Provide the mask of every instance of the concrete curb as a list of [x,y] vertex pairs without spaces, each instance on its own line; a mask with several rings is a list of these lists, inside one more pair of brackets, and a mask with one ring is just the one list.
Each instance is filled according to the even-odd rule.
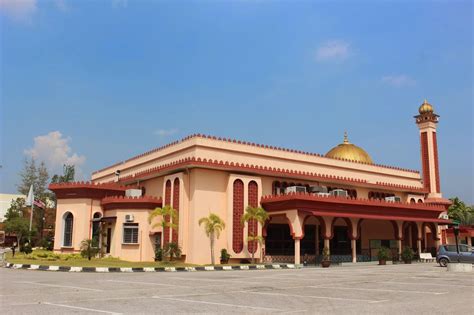
[[58,266],[35,265],[25,264],[16,264],[6,263],[6,268],[14,269],[33,270],[48,271],[71,272],[93,272],[102,273],[117,272],[122,273],[145,272],[185,272],[208,271],[224,271],[247,270],[256,270],[279,269],[298,269],[303,266],[292,264],[263,264],[251,265],[229,266],[209,266],[187,267],[156,267],[130,268],[108,267],[80,267]]

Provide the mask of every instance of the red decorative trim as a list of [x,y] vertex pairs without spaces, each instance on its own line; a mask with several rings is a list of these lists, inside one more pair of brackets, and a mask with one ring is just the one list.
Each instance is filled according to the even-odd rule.
[[89,182],[72,182],[68,183],[57,183],[51,184],[47,187],[55,193],[58,199],[90,198],[96,199],[100,199],[107,196],[123,196],[125,193],[126,187],[118,185],[114,183],[105,183],[101,184]]
[[[167,179],[165,186],[165,206],[169,206],[171,202],[171,181]],[[163,246],[167,245],[169,243],[170,239],[170,229],[169,225],[164,227],[163,236]],[[168,215],[164,218],[166,223],[170,223],[170,216]]]
[[267,145],[259,144],[238,140],[198,134],[194,134],[186,137],[178,141],[172,142],[166,145],[151,150],[139,155],[133,157],[129,159],[101,169],[92,173],[95,174],[123,164],[133,160],[135,160],[154,153],[179,144],[191,139],[196,138],[212,139],[213,140],[226,142],[240,144],[264,149],[268,149],[299,154],[311,156],[315,156],[327,159],[333,159],[360,164],[375,166],[383,168],[398,170],[408,172],[417,173],[418,175],[419,171],[413,170],[391,166],[376,164],[367,163],[345,159],[333,158],[326,157],[320,154],[291,149],[271,146]]
[[[178,222],[179,220],[179,210],[180,204],[179,206],[180,194],[180,182],[179,178],[174,179],[173,190],[173,207],[176,211],[178,218]],[[178,242],[178,229],[176,228],[172,230],[172,241],[174,242]]]
[[[257,207],[258,205],[258,186],[256,182],[255,181],[251,181],[248,185],[248,205],[252,207]],[[258,233],[258,225],[256,220],[251,220],[248,224],[248,236],[255,235],[259,234]],[[256,241],[252,241],[248,242],[248,249],[250,253],[255,253],[257,250],[258,245],[257,247],[258,242]]]
[[233,184],[233,231],[232,248],[235,253],[240,253],[243,249],[244,239],[243,230],[243,226],[241,222],[242,217],[244,212],[244,184],[240,179],[236,179]]
[[431,192],[430,183],[430,177],[429,156],[429,152],[428,143],[427,132],[422,132],[421,135],[421,153],[422,161],[423,179],[424,187],[430,192]]
[[312,181],[316,181],[328,183],[339,183],[348,185],[370,187],[375,187],[379,189],[386,187],[392,190],[407,192],[425,193],[427,190],[420,187],[402,185],[398,185],[387,183],[377,182],[376,184],[370,183],[366,180],[346,177],[323,174],[271,167],[225,161],[220,160],[204,159],[192,157],[179,160],[152,168],[121,178],[120,182],[134,181],[145,178],[167,171],[176,171],[182,168],[197,167],[201,166],[212,167],[218,169],[247,172],[256,174],[287,178],[300,179],[306,179]]
[[434,162],[436,181],[436,192],[440,193],[440,178],[439,174],[438,155],[437,140],[437,136],[436,132],[434,132],[432,133],[433,137],[433,140],[434,158]]
[[110,197],[106,197],[101,200],[101,205],[104,210],[119,209],[153,209],[162,206],[162,200],[163,199],[149,196],[143,197],[133,197],[115,196]]
[[278,211],[282,211],[290,209],[297,209],[304,212],[308,212],[313,215],[322,216],[350,218],[359,218],[408,221],[419,221],[434,222],[447,224],[451,221],[438,219],[440,213],[445,212],[445,207],[436,205],[396,203],[374,200],[367,200],[333,197],[314,196],[309,194],[290,194],[288,195],[263,197],[261,201],[264,208],[269,212]]

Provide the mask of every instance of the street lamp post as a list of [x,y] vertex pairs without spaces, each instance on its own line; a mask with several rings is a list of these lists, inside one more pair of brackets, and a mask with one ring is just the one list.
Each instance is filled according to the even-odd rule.
[[457,261],[459,264],[460,260],[459,254],[460,256],[459,247],[458,237],[459,233],[459,225],[454,225],[453,227],[453,231],[454,233],[456,246],[457,256]]

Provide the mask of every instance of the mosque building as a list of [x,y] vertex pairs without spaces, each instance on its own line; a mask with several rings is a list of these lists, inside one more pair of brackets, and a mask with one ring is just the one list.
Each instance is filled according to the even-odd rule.
[[[54,250],[59,253],[78,252],[83,239],[99,238],[102,249],[108,255],[131,261],[153,261],[156,249],[170,242],[177,242],[182,249],[182,258],[186,263],[207,264],[211,262],[209,240],[203,227],[198,224],[198,220],[215,212],[227,225],[214,245],[217,262],[222,248],[227,250],[233,262],[247,260],[254,254],[256,258],[268,262],[291,262],[312,261],[320,259],[323,247],[329,247],[332,261],[351,262],[375,260],[380,246],[388,247],[395,256],[405,247],[410,247],[416,252],[433,252],[443,240],[442,227],[449,223],[446,212],[450,202],[442,197],[439,173],[437,141],[438,116],[431,105],[425,100],[415,117],[421,144],[421,172],[392,166],[376,164],[367,152],[349,141],[345,134],[343,142],[330,150],[324,155],[204,135],[193,135],[94,172],[91,182],[76,182],[50,185],[58,199]],[[148,217],[153,209],[169,205],[177,211],[176,228],[164,227],[149,222]],[[269,219],[262,225],[253,222],[242,224],[241,219],[247,206],[262,207],[269,213]],[[264,238],[263,246],[247,237],[256,231]]]

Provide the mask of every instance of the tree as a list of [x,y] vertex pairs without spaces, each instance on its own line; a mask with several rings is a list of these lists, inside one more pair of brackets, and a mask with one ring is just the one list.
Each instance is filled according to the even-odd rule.
[[18,190],[21,194],[26,195],[28,194],[31,185],[35,186],[37,182],[37,171],[36,164],[35,160],[32,158],[28,161],[26,158],[24,161],[23,169],[20,173],[21,181],[19,185],[17,186]]
[[[254,207],[248,206],[241,220],[242,226],[246,222],[249,224],[255,221],[262,226],[269,217],[267,212],[263,208],[259,207]],[[262,246],[263,242],[263,237],[258,236],[258,224],[257,226],[257,231],[249,231],[248,241],[258,241]],[[252,252],[252,263],[256,262],[255,261],[254,256],[254,252]]]
[[452,203],[448,209],[448,214],[450,218],[451,219],[459,222],[460,225],[473,225],[474,223],[474,211],[473,207],[468,206],[462,201],[457,197],[450,199]]
[[68,165],[64,164],[63,167],[63,175],[61,175],[55,174],[52,178],[51,183],[62,183],[73,182],[75,177],[75,166],[73,165]]
[[95,238],[91,239],[85,239],[81,242],[80,251],[81,256],[85,258],[86,256],[90,261],[92,257],[96,256],[99,251],[98,244],[97,240]]
[[23,242],[24,237],[28,236],[30,235],[29,228],[29,220],[23,217],[18,216],[20,217],[15,217],[8,220],[4,222],[5,230],[6,233],[13,233],[16,235],[18,244],[20,246]]
[[212,213],[207,217],[200,218],[198,222],[199,226],[204,223],[205,234],[209,237],[210,241],[211,255],[211,262],[213,266],[215,263],[214,247],[214,243],[216,238],[218,239],[222,230],[225,229],[225,224],[223,220],[217,215]]
[[25,198],[19,197],[19,198],[12,200],[10,206],[7,210],[5,216],[5,221],[11,220],[11,219],[24,216],[24,212],[26,207],[25,202]]
[[[167,226],[170,230],[170,235],[172,235],[173,230],[178,230],[178,214],[176,210],[167,204],[165,207],[160,208],[156,208],[150,213],[148,219],[150,225],[153,220],[157,217],[161,216],[161,221],[152,225],[152,229],[158,226],[161,226],[163,232]],[[171,261],[173,258],[173,256],[181,256],[181,250],[177,243],[166,243],[163,252],[165,255],[169,255]],[[169,244],[173,244],[170,248]]]

